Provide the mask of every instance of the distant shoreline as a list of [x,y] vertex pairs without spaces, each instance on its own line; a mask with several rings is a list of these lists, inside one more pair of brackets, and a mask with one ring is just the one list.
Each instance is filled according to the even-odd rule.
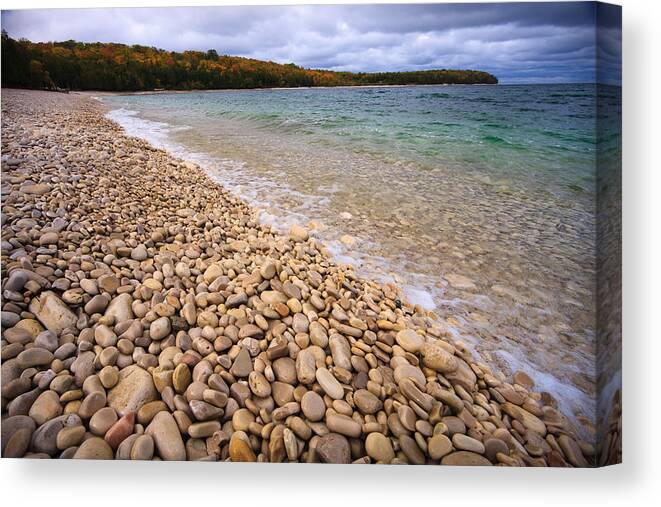
[[445,84],[417,84],[395,85],[352,85],[330,86],[296,87],[276,87],[254,88],[231,88],[209,89],[177,90],[156,90],[134,91],[110,91],[72,90],[71,93],[76,93],[86,95],[107,96],[140,95],[175,94],[198,93],[229,92],[264,91],[289,91],[304,90],[327,89],[350,89],[397,88],[424,87],[445,87],[468,86],[498,86],[499,84],[476,83],[474,84],[461,84],[447,83]]
[[[207,89],[177,90],[150,90],[128,91],[115,91],[71,90],[70,93],[88,96],[121,96],[198,93],[231,92],[278,91],[287,91],[325,89],[369,89],[392,88],[405,88],[452,87],[464,86],[477,87],[495,86],[500,87],[525,86],[551,86],[584,85],[605,86],[617,88],[621,88],[621,85],[606,83],[573,82],[571,83],[502,83],[490,84],[486,83],[464,84],[447,83],[443,84],[370,85],[313,86],[314,87],[279,87],[257,88],[229,88]],[[15,89],[12,87],[3,87],[3,89]]]

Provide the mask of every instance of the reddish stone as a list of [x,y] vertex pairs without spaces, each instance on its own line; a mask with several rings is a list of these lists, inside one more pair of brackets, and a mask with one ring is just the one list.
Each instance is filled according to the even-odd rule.
[[136,412],[130,412],[118,420],[106,433],[104,438],[114,451],[119,447],[120,443],[133,433],[136,415]]

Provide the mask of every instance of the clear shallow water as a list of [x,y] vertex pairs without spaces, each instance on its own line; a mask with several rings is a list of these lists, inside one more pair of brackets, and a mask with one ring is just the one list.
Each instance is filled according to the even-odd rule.
[[456,336],[474,345],[485,360],[509,372],[521,368],[537,380],[539,389],[551,392],[565,411],[593,422],[595,387],[595,233],[596,87],[592,85],[505,86],[500,85],[235,91],[102,97],[112,111],[108,114],[132,135],[139,136],[182,157],[202,163],[212,177],[262,210],[262,218],[285,230],[291,222],[315,222],[317,234],[341,262],[351,262],[366,276],[398,283],[409,301],[434,310]]

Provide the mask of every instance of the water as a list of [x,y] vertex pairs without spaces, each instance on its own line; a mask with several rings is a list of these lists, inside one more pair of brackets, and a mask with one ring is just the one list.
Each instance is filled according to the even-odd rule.
[[[291,222],[312,223],[316,235],[326,242],[338,262],[351,262],[364,275],[398,284],[409,301],[435,311],[453,335],[474,346],[483,359],[509,373],[520,368],[537,380],[538,388],[549,391],[588,434],[594,421],[595,377],[595,239],[596,86],[592,85],[555,85],[501,86],[441,86],[201,92],[102,97],[112,111],[108,114],[129,132],[184,158],[201,163],[215,179],[262,210],[261,219],[285,230]],[[619,100],[619,88],[606,92]]]

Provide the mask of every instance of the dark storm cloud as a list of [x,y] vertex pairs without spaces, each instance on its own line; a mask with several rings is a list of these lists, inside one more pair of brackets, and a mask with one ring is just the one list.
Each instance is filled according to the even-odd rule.
[[[24,37],[34,41],[48,41],[72,39],[88,42],[98,41],[148,45],[173,50],[214,48],[220,53],[244,56],[281,62],[294,62],[305,67],[358,71],[407,70],[439,68],[470,68],[491,71],[504,83],[594,81],[597,56],[604,67],[598,74],[599,81],[619,82],[621,50],[620,8],[598,10],[592,2],[571,3],[546,3],[374,5],[231,7],[33,10],[2,12],[2,26],[14,37]],[[598,19],[600,28],[598,48],[595,27]]]

